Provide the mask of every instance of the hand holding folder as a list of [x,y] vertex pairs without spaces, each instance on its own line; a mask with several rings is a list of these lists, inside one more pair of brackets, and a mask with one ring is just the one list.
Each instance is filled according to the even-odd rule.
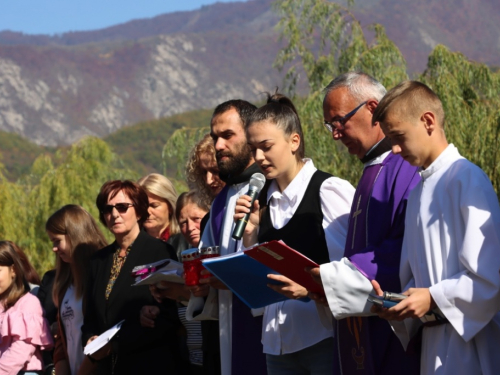
[[272,284],[268,284],[268,287],[279,293],[284,295],[290,299],[301,299],[308,298],[308,293],[307,289],[300,285],[296,283],[292,280],[283,275],[279,275],[269,274],[268,278],[280,283],[276,285]]
[[272,241],[255,246],[245,251],[245,254],[262,263],[281,274],[287,277],[311,292],[320,294],[324,294],[323,288],[317,284],[309,273],[305,271],[305,268],[312,267],[319,267],[319,265],[299,252],[289,247],[282,241]]
[[281,285],[279,281],[268,278],[268,274],[282,275],[311,291],[318,293],[324,293],[321,286],[314,282],[310,274],[305,271],[305,267],[319,267],[315,262],[289,247],[281,241],[272,241],[258,245],[251,249],[245,251],[209,259],[203,260],[202,264],[212,273],[225,284],[244,302],[251,308],[259,308],[274,303],[287,300],[286,296],[270,288],[268,284]]

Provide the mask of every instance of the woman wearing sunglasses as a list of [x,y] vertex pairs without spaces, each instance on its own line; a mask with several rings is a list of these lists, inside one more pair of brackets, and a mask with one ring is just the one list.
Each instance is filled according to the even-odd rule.
[[112,340],[97,352],[89,356],[89,360],[97,363],[97,374],[118,374],[159,373],[169,367],[169,374],[176,374],[176,330],[179,325],[175,301],[164,301],[153,328],[142,327],[139,320],[140,310],[145,305],[159,305],[152,296],[147,286],[133,286],[132,270],[135,266],[147,264],[168,258],[172,250],[166,243],[147,234],[142,227],[148,216],[148,197],[146,191],[136,183],[128,180],[124,181],[115,180],[107,182],[102,186],[96,201],[101,221],[115,237],[115,241],[95,254],[90,264],[90,281],[87,289],[86,312],[82,329],[83,335],[82,341],[86,345],[98,336],[121,321],[125,320],[120,330]]

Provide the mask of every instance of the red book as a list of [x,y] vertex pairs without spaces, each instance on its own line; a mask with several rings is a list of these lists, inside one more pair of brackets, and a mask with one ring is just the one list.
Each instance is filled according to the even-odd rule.
[[319,265],[299,252],[289,247],[282,241],[275,241],[266,242],[244,251],[245,254],[270,268],[287,277],[305,288],[309,291],[315,293],[324,294],[322,287],[314,281],[311,275],[303,270],[307,267],[319,267]]

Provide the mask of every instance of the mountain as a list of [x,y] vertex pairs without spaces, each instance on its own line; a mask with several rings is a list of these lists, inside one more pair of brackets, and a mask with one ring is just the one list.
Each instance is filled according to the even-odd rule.
[[[184,127],[188,128],[203,127],[207,128],[211,118],[212,110],[196,110],[154,120],[140,122],[131,126],[125,127],[103,138],[112,150],[126,167],[140,176],[155,172],[160,173],[164,172],[164,167],[162,159],[162,151],[167,141],[176,130]],[[40,146],[17,134],[0,131],[0,170],[7,179],[14,182],[24,175],[28,174],[36,158],[42,154],[53,156],[59,151],[67,150],[69,146],[49,147]],[[167,175],[175,178],[178,165],[166,165]]]
[[242,97],[252,101],[258,100],[261,92],[271,89],[281,83],[281,75],[271,68],[277,48],[277,36],[273,30],[273,15],[267,1],[254,1],[249,3],[219,4],[192,12],[181,12],[87,33],[69,33],[59,37],[23,36],[3,32],[0,40],[0,129],[21,134],[41,145],[70,144],[85,135],[105,136],[127,125],[200,108],[212,108],[220,102],[237,97]]
[[[262,93],[282,84],[282,74],[273,69],[272,65],[280,44],[274,26],[278,19],[271,7],[271,0],[251,0],[246,2],[218,3],[193,11],[170,13],[147,19],[136,20],[104,29],[84,32],[72,32],[54,36],[25,34],[6,31],[0,32],[0,130],[20,134],[40,145],[51,146],[73,143],[85,135],[107,136],[124,127],[142,121],[148,121],[195,109],[210,108],[227,99],[239,97],[255,102],[262,99]],[[352,11],[365,26],[376,21],[385,26],[389,36],[403,52],[411,72],[423,72],[428,54],[438,42],[465,53],[469,58],[500,67],[500,3],[496,0],[365,0],[356,3]]]
[[[207,129],[211,118],[212,110],[195,110],[160,119],[141,122],[128,127],[123,128],[105,137],[104,140],[128,167],[142,176],[154,172],[161,173],[165,170],[162,161],[162,152],[166,143],[175,130],[182,128],[206,127]],[[167,176],[175,176],[177,169],[177,165],[167,165]]]
[[374,22],[384,25],[389,38],[394,41],[407,60],[409,71],[421,73],[425,69],[428,55],[437,44],[442,44],[454,51],[460,51],[470,59],[496,67],[500,66],[500,2],[496,0],[422,0],[418,1],[404,0],[365,0],[359,2],[354,13],[364,26]]
[[15,181],[22,175],[28,174],[35,159],[43,153],[53,154],[55,149],[37,145],[21,136],[17,134],[0,131],[0,169],[3,175],[10,181]]

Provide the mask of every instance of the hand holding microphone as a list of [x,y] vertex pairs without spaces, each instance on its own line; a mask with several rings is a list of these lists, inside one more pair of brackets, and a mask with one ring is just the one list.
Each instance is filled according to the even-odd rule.
[[[253,209],[254,203],[263,187],[266,181],[264,175],[260,173],[256,173],[252,175],[250,180],[248,192],[246,194],[251,198],[250,207],[250,212],[245,213],[244,217],[237,219],[235,228],[234,228],[232,236],[235,240],[240,240],[242,237],[246,226],[249,220],[251,213]],[[237,204],[236,211],[238,214],[239,209]]]

